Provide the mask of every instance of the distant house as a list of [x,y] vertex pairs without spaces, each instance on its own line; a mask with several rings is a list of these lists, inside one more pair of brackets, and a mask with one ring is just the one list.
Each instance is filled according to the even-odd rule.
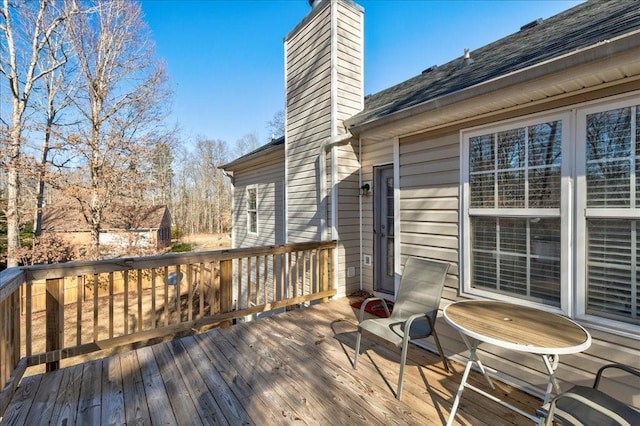
[[[307,16],[285,37],[285,138],[282,144],[239,158],[225,167],[234,173],[234,246],[324,240],[338,241],[334,271],[339,296],[363,289],[393,300],[408,255],[451,263],[442,300],[443,305],[467,298],[504,300],[563,314],[580,322],[592,333],[593,345],[584,353],[562,359],[556,376],[563,382],[588,384],[598,367],[612,361],[640,366],[640,74],[640,8],[635,0],[587,1],[548,19],[525,22],[520,31],[473,51],[466,51],[448,63],[428,67],[407,81],[365,97],[363,79],[364,8],[349,0],[317,0]],[[533,390],[545,388],[546,378],[536,360],[487,346],[483,360],[506,374],[505,380]],[[467,349],[457,333],[441,321],[440,339],[451,357]],[[638,383],[626,383],[616,395],[640,407]]]
[[[161,205],[141,207],[140,206],[115,206],[106,211],[100,234],[100,244],[106,246],[110,246],[116,249],[135,248],[159,250],[171,245],[171,218],[167,205]],[[71,204],[60,204],[43,207],[43,232],[55,234],[74,245],[89,245],[91,241],[90,228],[80,210]]]

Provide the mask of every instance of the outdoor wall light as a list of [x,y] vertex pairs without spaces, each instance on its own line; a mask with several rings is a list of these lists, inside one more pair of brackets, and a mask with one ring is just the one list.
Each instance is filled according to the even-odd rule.
[[369,183],[364,183],[360,188],[360,195],[365,196],[369,195],[369,193],[371,188]]

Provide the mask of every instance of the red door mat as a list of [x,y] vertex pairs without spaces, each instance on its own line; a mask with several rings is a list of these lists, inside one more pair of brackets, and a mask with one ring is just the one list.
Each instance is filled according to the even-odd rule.
[[[378,300],[370,302],[366,305],[365,311],[376,316],[384,318],[386,317],[386,315],[382,301]],[[363,301],[359,301],[351,304],[352,308],[360,309]],[[389,301],[386,301],[389,312],[392,312],[393,306],[393,302]]]

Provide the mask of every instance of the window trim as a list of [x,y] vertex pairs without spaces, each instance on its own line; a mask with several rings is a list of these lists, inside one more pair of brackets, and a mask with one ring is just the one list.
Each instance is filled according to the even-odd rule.
[[[247,186],[245,191],[246,197],[246,214],[247,224],[246,226],[247,234],[257,236],[259,235],[259,203],[258,201],[259,197],[258,185],[254,184]],[[249,209],[249,191],[255,190],[255,209]],[[250,225],[251,221],[250,216],[252,212],[255,212],[255,220],[256,230],[255,232],[251,231],[251,227]]]
[[[469,155],[469,140],[474,137],[552,121],[562,121],[561,147],[563,153],[572,154],[571,147],[573,128],[573,122],[570,111],[563,110],[543,113],[466,129],[460,130],[460,150],[461,190],[460,205],[461,240],[460,261],[462,265],[460,285],[461,295],[474,298],[486,298],[517,303],[526,306],[541,308],[553,312],[571,316],[571,305],[570,301],[572,297],[571,284],[573,267],[571,254],[572,198],[571,190],[572,172],[564,154],[561,166],[561,190],[564,195],[560,197],[560,207],[547,209],[533,208],[470,208]],[[503,216],[522,217],[540,216],[545,217],[560,217],[561,226],[560,251],[561,255],[560,296],[560,308],[520,298],[471,287],[471,236],[470,215],[497,217]]]

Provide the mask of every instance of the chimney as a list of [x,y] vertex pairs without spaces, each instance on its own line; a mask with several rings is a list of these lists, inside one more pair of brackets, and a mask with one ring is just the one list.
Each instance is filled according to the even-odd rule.
[[320,239],[327,228],[328,221],[326,193],[321,189],[328,176],[321,176],[324,170],[330,170],[332,161],[319,165],[319,153],[330,141],[347,133],[343,121],[364,109],[363,61],[363,37],[364,9],[351,0],[309,0],[312,9],[285,38],[285,147],[287,183],[287,222],[289,242],[300,242]]

